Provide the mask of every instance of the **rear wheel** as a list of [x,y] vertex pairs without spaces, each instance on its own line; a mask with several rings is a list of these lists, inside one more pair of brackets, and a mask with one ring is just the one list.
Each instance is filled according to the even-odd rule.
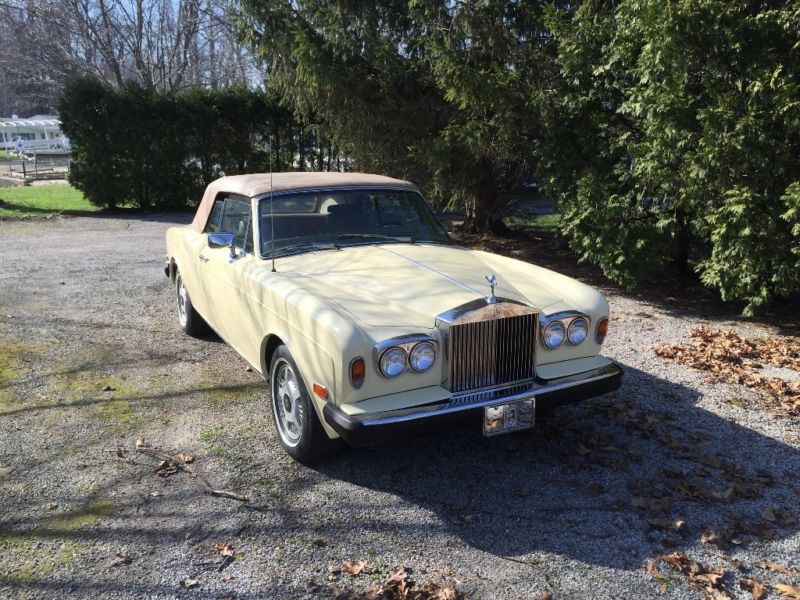
[[296,460],[304,464],[313,464],[334,453],[339,445],[339,440],[329,438],[322,426],[294,361],[285,345],[281,345],[276,350],[272,358],[270,372],[270,388],[273,417],[281,444],[286,452]]
[[180,273],[178,272],[175,280],[177,309],[179,325],[184,332],[190,336],[197,337],[207,332],[208,328],[207,324],[194,308]]

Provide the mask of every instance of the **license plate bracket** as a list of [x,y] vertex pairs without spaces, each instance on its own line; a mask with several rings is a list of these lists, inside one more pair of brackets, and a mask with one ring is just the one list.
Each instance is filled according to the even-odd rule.
[[501,402],[484,407],[483,430],[484,436],[491,437],[507,433],[533,428],[535,423],[535,397],[507,402]]

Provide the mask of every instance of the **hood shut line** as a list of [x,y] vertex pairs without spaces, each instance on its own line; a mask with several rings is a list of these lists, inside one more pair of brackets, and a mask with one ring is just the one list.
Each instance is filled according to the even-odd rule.
[[393,251],[383,246],[376,246],[377,248],[394,255],[428,271],[462,288],[475,294],[481,298],[486,298],[486,295],[475,289],[432,268],[418,261]]

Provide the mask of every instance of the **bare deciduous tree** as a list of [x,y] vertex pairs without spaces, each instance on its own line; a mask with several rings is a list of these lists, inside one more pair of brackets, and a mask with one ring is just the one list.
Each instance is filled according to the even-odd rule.
[[237,43],[230,17],[232,8],[226,0],[0,0],[0,114],[43,112],[52,111],[65,82],[73,75],[90,73],[118,87],[130,79],[163,91],[173,91],[196,86],[216,87],[231,84],[251,85],[259,80],[249,53]]

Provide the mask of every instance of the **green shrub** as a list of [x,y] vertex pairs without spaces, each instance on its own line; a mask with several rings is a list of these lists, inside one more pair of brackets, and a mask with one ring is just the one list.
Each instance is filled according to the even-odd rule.
[[644,277],[662,276],[668,266],[694,270],[705,284],[717,288],[724,299],[744,299],[746,314],[800,289],[798,262],[798,195],[800,172],[800,8],[790,3],[751,4],[716,0],[687,0],[675,3],[656,0],[624,0],[618,3],[578,3],[571,10],[550,13],[550,25],[557,41],[562,82],[548,109],[552,135],[541,151],[551,190],[561,203],[562,223],[573,247],[584,258],[599,264],[610,278],[630,286]]
[[[92,78],[78,78],[66,88],[59,107],[64,132],[71,139],[72,151],[70,182],[83,192],[94,205],[108,208],[130,206],[144,209],[165,210],[185,208],[199,200],[203,189],[209,182],[221,176],[267,169],[269,140],[277,138],[287,144],[292,143],[291,134],[298,129],[289,112],[280,106],[278,99],[264,92],[235,87],[216,90],[194,89],[181,94],[163,93],[132,83],[116,90]],[[278,157],[275,167],[282,166]]]

